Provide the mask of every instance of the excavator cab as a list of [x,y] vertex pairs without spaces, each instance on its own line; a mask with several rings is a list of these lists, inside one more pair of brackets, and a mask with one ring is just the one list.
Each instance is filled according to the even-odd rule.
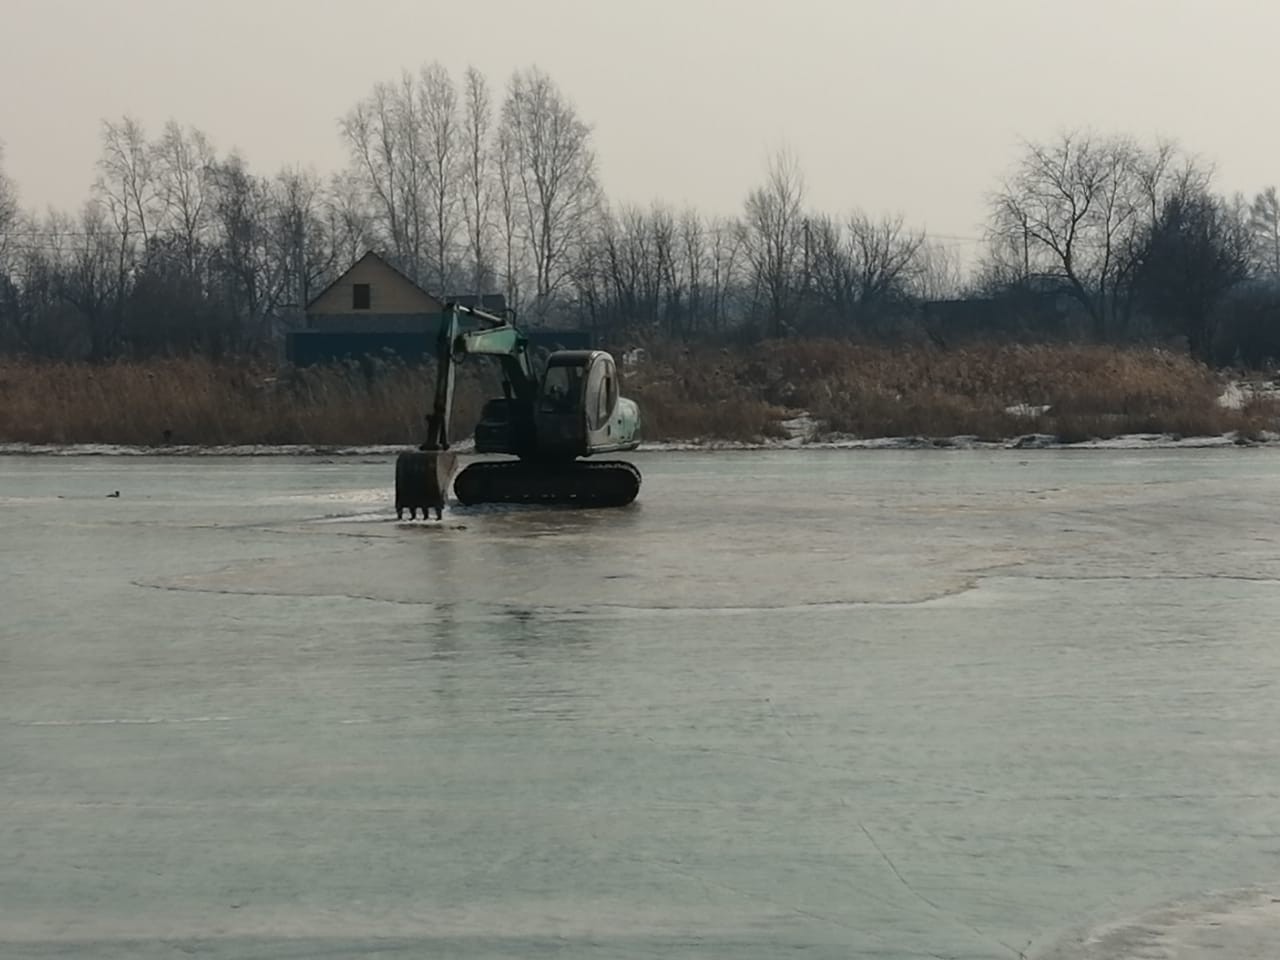
[[600,453],[634,449],[638,446],[639,414],[634,402],[620,396],[616,369],[613,359],[607,352],[597,350],[557,351],[549,357],[535,406],[534,425],[539,451],[542,456],[579,457]]

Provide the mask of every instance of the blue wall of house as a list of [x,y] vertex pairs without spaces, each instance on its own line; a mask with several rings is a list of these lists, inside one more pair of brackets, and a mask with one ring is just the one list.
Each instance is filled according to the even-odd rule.
[[[434,361],[436,349],[436,332],[439,322],[438,317],[429,332],[333,330],[305,330],[290,332],[286,338],[286,360],[294,366],[306,366],[360,358],[394,357],[407,364]],[[579,330],[525,330],[531,346],[549,350],[566,349],[589,349],[593,346],[591,333]]]

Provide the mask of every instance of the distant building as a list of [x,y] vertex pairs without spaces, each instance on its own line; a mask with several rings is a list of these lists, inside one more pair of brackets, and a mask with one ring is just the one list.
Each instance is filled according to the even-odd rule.
[[[305,328],[288,334],[285,353],[290,364],[303,365],[391,353],[411,363],[433,356],[436,336],[447,301],[476,307],[476,295],[461,295],[442,298],[430,293],[375,252],[367,252],[305,306]],[[556,343],[581,349],[590,346],[590,335],[576,331],[556,331],[554,335],[537,331],[526,331],[534,344],[554,339]],[[479,309],[502,317],[506,312],[505,296],[494,293],[479,297]]]
[[918,305],[917,314],[925,329],[943,341],[991,338],[1022,340],[1068,335],[1083,321],[1073,299],[1064,292],[1062,283],[1054,278],[1043,278],[1033,276],[1023,288],[1010,288],[995,296],[970,296],[941,300],[927,300]]
[[[421,332],[430,329],[443,311],[445,300],[428,292],[374,251],[370,250],[305,306],[307,330],[354,332]],[[502,294],[487,294],[480,298],[481,309],[501,315],[507,308]],[[473,307],[477,298],[473,295],[446,298]]]

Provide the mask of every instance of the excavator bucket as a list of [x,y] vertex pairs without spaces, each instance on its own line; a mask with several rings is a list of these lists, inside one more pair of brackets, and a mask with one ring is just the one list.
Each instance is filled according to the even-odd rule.
[[457,466],[457,454],[450,450],[403,452],[397,457],[396,472],[395,501],[397,517],[403,520],[404,510],[408,509],[410,518],[414,520],[420,508],[423,519],[427,519],[429,509],[434,509],[437,519],[441,519],[448,492]]

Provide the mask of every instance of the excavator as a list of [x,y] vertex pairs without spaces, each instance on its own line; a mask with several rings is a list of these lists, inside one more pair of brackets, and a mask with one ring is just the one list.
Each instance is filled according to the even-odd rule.
[[[528,340],[512,320],[454,302],[445,305],[437,343],[437,372],[432,412],[426,416],[427,438],[416,450],[400,453],[396,462],[395,505],[398,518],[427,517],[430,508],[440,520],[451,482],[458,501],[464,505],[503,503],[619,507],[631,503],[639,493],[642,476],[634,464],[619,460],[583,460],[598,455],[637,449],[641,423],[639,405],[621,395],[614,357],[602,350],[563,350],[550,353],[540,377],[536,371]],[[503,397],[487,400],[474,433],[475,453],[507,455],[516,459],[474,461],[455,476],[458,455],[451,447],[450,435],[456,367],[468,356],[496,357],[501,367]]]

